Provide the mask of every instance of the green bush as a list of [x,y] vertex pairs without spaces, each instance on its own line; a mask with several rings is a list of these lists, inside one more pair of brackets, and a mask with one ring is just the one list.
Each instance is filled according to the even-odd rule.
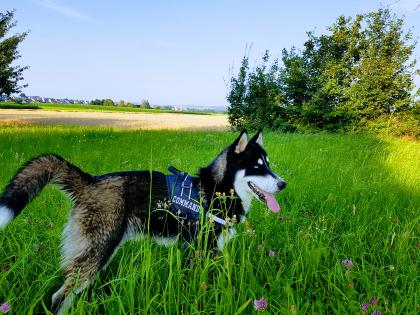
[[103,102],[103,106],[115,106],[114,102],[112,101],[114,100],[108,99],[104,99]]
[[412,57],[415,43],[412,39],[412,33],[403,31],[404,20],[395,16],[387,9],[379,9],[378,11],[356,16],[354,19],[340,16],[334,24],[328,28],[330,34],[318,36],[309,31],[303,50],[299,51],[294,48],[282,51],[282,68],[277,59],[270,61],[268,51],[264,54],[261,64],[252,69],[249,68],[249,61],[247,55],[243,59],[238,74],[231,78],[227,99],[230,104],[228,111],[229,122],[235,130],[244,128],[253,129],[266,128],[288,132],[297,131],[347,131],[365,129],[382,131],[396,128],[395,134],[406,134],[419,124],[418,116],[407,113],[414,107],[414,95],[419,96],[420,92],[413,94],[414,86],[414,64]]
[[413,110],[406,112],[387,115],[383,115],[372,121],[369,121],[363,129],[377,133],[386,134],[397,136],[406,136],[413,137],[420,140],[420,111],[418,108]]
[[104,100],[96,99],[92,100],[88,103],[91,105],[102,105],[104,104]]

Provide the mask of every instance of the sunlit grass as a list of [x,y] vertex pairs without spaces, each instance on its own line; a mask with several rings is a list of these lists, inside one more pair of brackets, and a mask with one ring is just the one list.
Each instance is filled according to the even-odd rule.
[[[72,309],[73,314],[253,314],[253,300],[263,297],[268,301],[267,312],[273,314],[359,314],[362,302],[369,302],[373,295],[378,298],[378,305],[368,310],[378,309],[384,314],[415,314],[419,312],[420,272],[420,184],[420,146],[417,142],[363,135],[296,134],[288,135],[269,133],[264,139],[273,170],[286,179],[288,187],[277,197],[283,209],[278,216],[256,201],[253,205],[248,224],[238,227],[239,233],[221,254],[204,250],[198,245],[184,249],[180,246],[161,247],[150,241],[130,242],[123,246],[107,269],[100,274],[94,284],[77,298]],[[164,171],[169,164],[192,173],[200,166],[208,164],[220,150],[231,142],[236,135],[225,132],[116,131],[107,129],[56,127],[2,127],[0,131],[0,185],[2,190],[12,175],[27,159],[45,152],[58,153],[92,175],[124,170],[153,169]],[[59,269],[59,251],[60,235],[71,203],[53,187],[47,187],[5,231],[0,231],[0,303],[9,302],[13,314],[46,312],[50,304],[50,297],[61,285],[64,275]],[[342,259],[352,259],[353,266],[348,273],[341,263]],[[271,249],[275,256],[267,255]]]

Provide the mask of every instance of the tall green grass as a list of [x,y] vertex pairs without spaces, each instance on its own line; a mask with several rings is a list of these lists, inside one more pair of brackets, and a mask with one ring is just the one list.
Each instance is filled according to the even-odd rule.
[[[253,203],[248,223],[238,227],[238,234],[221,254],[203,250],[198,245],[184,249],[180,246],[161,247],[149,240],[125,243],[110,265],[98,277],[92,286],[75,299],[71,313],[80,314],[253,314],[253,300],[263,297],[268,301],[267,314],[358,314],[362,303],[376,296],[379,304],[370,307],[369,314],[376,308],[384,314],[418,314],[420,310],[420,184],[420,146],[418,142],[364,135],[295,134],[287,135],[269,133],[264,139],[273,170],[286,179],[288,187],[277,196],[283,210],[277,216],[257,201]],[[236,135],[225,132],[119,131],[103,129],[59,127],[1,127],[0,132],[0,185],[2,189],[20,165],[31,157],[46,152],[58,153],[92,175],[124,170],[153,169],[164,171],[169,163],[193,174],[199,166],[207,165],[220,150],[231,142]],[[60,235],[71,203],[53,187],[47,187],[0,235],[0,304],[7,301],[15,314],[48,312],[51,296],[62,284],[63,272],[59,270],[59,253]],[[354,265],[349,271],[340,263],[345,259],[351,259]],[[274,256],[267,255],[270,250],[274,252]]]

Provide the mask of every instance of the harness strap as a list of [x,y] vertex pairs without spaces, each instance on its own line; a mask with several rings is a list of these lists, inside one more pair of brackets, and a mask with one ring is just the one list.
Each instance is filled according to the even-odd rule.
[[[169,197],[173,201],[172,205],[172,209],[179,218],[188,220],[194,222],[198,220],[199,215],[198,210],[193,210],[192,208],[203,208],[207,217],[213,219],[218,224],[225,226],[232,226],[232,223],[225,220],[209,212],[208,205],[203,203],[200,204],[200,193],[197,187],[193,186],[193,180],[198,180],[198,178],[181,171],[172,166],[168,166],[168,170],[174,175],[166,175]],[[188,196],[188,199],[183,199],[180,204],[178,197],[185,198]],[[195,204],[195,206],[191,206],[191,204]]]
[[182,176],[186,173],[179,170],[171,165],[170,165],[167,167],[168,171],[169,171],[175,175],[180,175]]
[[232,223],[230,222],[225,222],[227,221],[221,218],[216,216],[216,215],[209,213],[207,213],[207,217],[211,218],[216,222],[224,226],[228,225],[230,228],[232,225]]

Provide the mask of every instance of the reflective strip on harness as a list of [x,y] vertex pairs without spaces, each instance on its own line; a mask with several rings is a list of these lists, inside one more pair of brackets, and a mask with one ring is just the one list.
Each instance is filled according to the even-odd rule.
[[207,217],[208,217],[218,223],[225,226],[228,225],[229,225],[230,228],[232,225],[232,223],[230,222],[225,222],[227,221],[210,213],[207,213]]

